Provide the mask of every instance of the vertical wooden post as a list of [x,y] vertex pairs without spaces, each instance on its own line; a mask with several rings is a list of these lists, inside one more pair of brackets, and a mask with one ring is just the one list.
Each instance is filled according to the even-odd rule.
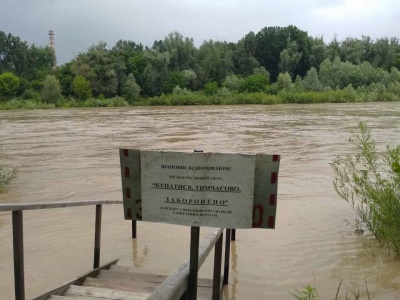
[[191,300],[197,300],[197,293],[198,271],[198,263],[199,245],[200,231],[200,227],[191,226],[191,230],[190,253],[190,265],[189,269],[188,288],[188,299]]
[[100,264],[100,253],[101,233],[101,229],[102,209],[102,205],[96,205],[96,213],[95,228],[95,232],[94,251],[94,262],[93,266],[94,269],[98,268]]
[[132,239],[135,239],[137,236],[137,222],[136,220],[132,220]]
[[213,291],[212,300],[218,300],[220,299],[221,275],[222,253],[223,233],[222,233],[219,238],[215,245],[214,260],[213,284]]
[[236,229],[232,229],[232,231],[231,240],[234,241],[236,240]]
[[19,211],[12,211],[13,236],[13,244],[14,266],[14,270],[15,300],[25,300],[24,270],[24,261],[23,238],[23,211],[19,210]]
[[226,285],[227,285],[229,280],[229,276],[230,250],[231,233],[231,229],[226,229],[225,248],[224,268],[224,277],[223,284]]

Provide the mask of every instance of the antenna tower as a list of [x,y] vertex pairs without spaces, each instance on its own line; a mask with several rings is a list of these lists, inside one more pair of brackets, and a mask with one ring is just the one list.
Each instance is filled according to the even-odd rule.
[[52,63],[52,68],[54,69],[56,67],[56,63],[55,48],[55,43],[54,32],[53,30],[49,30],[49,45],[52,50],[53,50],[54,54],[54,61]]

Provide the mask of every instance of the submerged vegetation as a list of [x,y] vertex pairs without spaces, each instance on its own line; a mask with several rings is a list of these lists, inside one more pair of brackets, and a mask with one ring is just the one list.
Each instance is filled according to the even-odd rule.
[[[1,161],[0,162],[0,192],[3,192],[7,183],[16,176],[17,170],[17,168],[15,167],[5,168],[5,167]],[[1,155],[3,150],[1,148],[0,151],[0,157]]]
[[[315,286],[311,285],[307,285],[302,287],[304,288],[300,291],[296,289],[296,293],[289,292],[295,297],[293,298],[295,298],[299,300],[316,300],[320,299],[317,288]],[[362,299],[360,291],[350,293],[347,291],[345,296],[344,294],[344,298],[340,296],[341,292],[342,279],[339,284],[334,298],[332,296],[332,299],[338,300],[340,299],[353,300],[366,299],[370,300],[371,298],[368,288],[367,282],[365,282],[365,289],[366,287],[365,294],[366,294]]]
[[357,153],[350,155],[337,157],[331,165],[335,174],[334,185],[336,191],[345,201],[349,203],[357,215],[356,225],[364,224],[368,229],[376,238],[381,246],[395,252],[396,256],[400,255],[400,146],[394,146],[388,145],[384,153],[379,152],[376,147],[375,143],[371,136],[371,132],[367,127],[365,123],[359,123],[359,133],[354,133],[349,140],[355,147]]
[[204,41],[200,47],[195,47],[193,39],[184,37],[179,32],[172,32],[162,40],[156,40],[151,48],[133,41],[121,40],[110,48],[103,42],[93,45],[85,53],[80,53],[69,62],[55,68],[55,54],[51,48],[29,45],[18,37],[0,31],[0,109],[37,108],[144,105],[180,105],[312,103],[370,101],[400,101],[400,44],[397,38],[381,38],[374,41],[366,35],[360,39],[350,37],[340,42],[335,38],[327,44],[321,37],[314,37],[294,26],[282,27],[265,27],[257,33],[250,32],[236,43],[210,40]]

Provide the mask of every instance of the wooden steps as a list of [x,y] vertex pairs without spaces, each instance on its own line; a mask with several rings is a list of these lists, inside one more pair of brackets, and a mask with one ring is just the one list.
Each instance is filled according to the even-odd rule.
[[[53,300],[138,300],[147,299],[168,276],[147,273],[142,270],[124,266],[112,265],[107,269],[102,269],[98,271],[95,277],[87,277],[81,281],[80,285],[73,284],[61,293],[54,294],[44,299]],[[212,279],[198,279],[198,300],[212,299]]]

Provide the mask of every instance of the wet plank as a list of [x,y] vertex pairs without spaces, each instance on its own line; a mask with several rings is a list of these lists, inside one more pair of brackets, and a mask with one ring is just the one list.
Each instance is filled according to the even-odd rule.
[[159,283],[142,281],[128,282],[125,281],[121,282],[103,279],[93,278],[87,278],[82,285],[85,286],[100,287],[119,290],[125,291],[129,291],[145,293],[151,293],[161,284]]
[[88,296],[92,297],[103,298],[111,300],[140,300],[147,299],[150,295],[150,293],[139,293],[128,291],[123,291],[112,289],[95,287],[79,286],[71,285],[64,294],[66,296]]

